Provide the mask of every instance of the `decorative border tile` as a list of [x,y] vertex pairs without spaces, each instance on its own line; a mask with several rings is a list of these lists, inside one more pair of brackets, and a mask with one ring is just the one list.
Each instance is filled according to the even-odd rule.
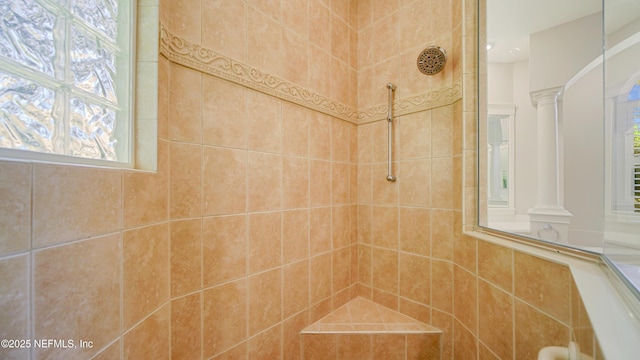
[[[352,108],[323,96],[290,82],[273,76],[253,67],[187,41],[172,34],[161,22],[160,27],[160,53],[170,61],[249,88],[329,115],[355,124],[366,123],[386,119],[387,105],[381,105],[359,112]],[[394,117],[451,104],[458,100],[462,99],[462,87],[460,82],[456,82],[453,87],[440,89],[405,99],[398,100],[393,104]]]
[[[407,98],[398,100],[393,103],[393,116],[396,117],[427,110],[443,106],[450,105],[457,101],[462,99],[462,86],[460,81],[456,81],[451,88],[443,88]],[[386,119],[388,106],[386,104],[370,108],[364,111],[358,112],[358,124],[361,124]]]

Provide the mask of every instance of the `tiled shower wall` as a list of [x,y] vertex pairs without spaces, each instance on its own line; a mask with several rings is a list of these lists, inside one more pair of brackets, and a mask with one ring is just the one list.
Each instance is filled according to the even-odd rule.
[[[97,353],[97,359],[230,358],[298,359],[298,330],[359,294],[444,329],[443,358],[527,358],[541,345],[566,345],[572,327],[581,329],[585,317],[567,268],[462,235],[463,224],[472,224],[475,184],[475,108],[474,29],[473,16],[475,1],[395,1],[285,0],[277,1],[161,1],[161,22],[181,38],[260,69],[360,111],[385,104],[387,81],[397,84],[396,100],[463,83],[465,95],[462,101],[398,116],[396,123],[396,183],[386,183],[386,121],[372,118],[356,125],[160,58],[158,173],[150,173],[13,162],[0,162],[0,295],[0,337],[14,339],[80,339],[93,342],[91,349],[33,350],[33,358],[87,358]],[[418,74],[414,62],[420,50],[431,43],[446,48],[450,59],[442,74],[431,78]],[[0,351],[3,358],[27,359],[30,350]]]
[[[474,230],[476,209],[477,87],[477,1],[442,1],[386,2],[385,17],[373,10],[371,19],[367,2],[361,2],[358,10],[359,110],[385,101],[385,84],[390,81],[398,85],[397,98],[411,97],[422,91],[454,86],[460,80],[463,84],[463,99],[450,104],[400,116],[395,123],[394,171],[398,178],[393,184],[386,181],[387,121],[383,120],[359,124],[358,129],[358,274],[357,293],[443,330],[442,359],[535,359],[540,348],[547,346],[566,346],[572,339],[580,344],[584,353],[594,355],[598,350],[590,323],[568,267],[464,235],[462,229]],[[415,57],[427,45],[440,45],[448,51],[449,62],[441,74],[425,77],[415,69]]]

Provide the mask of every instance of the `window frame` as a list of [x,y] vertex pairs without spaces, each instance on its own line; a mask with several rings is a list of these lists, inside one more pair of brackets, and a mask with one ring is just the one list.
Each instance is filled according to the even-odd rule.
[[[7,148],[0,148],[0,160],[69,164],[85,166],[143,170],[150,171],[155,171],[157,167],[158,74],[159,0],[118,0],[120,6],[125,3],[130,14],[128,27],[132,30],[128,35],[130,57],[128,58],[129,74],[128,84],[123,85],[121,78],[116,77],[114,83],[119,87],[127,89],[129,104],[125,117],[117,114],[118,121],[126,120],[125,126],[116,127],[115,134],[120,142],[126,142],[126,159],[111,160],[88,158],[70,155],[39,152]],[[120,138],[120,131],[126,131],[130,135],[125,139]]]

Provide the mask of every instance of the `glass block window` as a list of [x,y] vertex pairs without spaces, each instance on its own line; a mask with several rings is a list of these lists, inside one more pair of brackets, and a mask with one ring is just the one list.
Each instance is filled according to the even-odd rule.
[[131,161],[132,78],[132,37],[135,33],[132,16],[136,1],[112,0],[0,0],[0,148],[127,163]]

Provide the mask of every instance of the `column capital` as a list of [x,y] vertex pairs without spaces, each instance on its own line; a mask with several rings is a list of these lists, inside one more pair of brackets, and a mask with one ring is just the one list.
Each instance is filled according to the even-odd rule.
[[540,90],[532,91],[530,92],[530,96],[532,104],[536,106],[540,103],[554,103],[561,99],[564,91],[564,86],[555,87]]

